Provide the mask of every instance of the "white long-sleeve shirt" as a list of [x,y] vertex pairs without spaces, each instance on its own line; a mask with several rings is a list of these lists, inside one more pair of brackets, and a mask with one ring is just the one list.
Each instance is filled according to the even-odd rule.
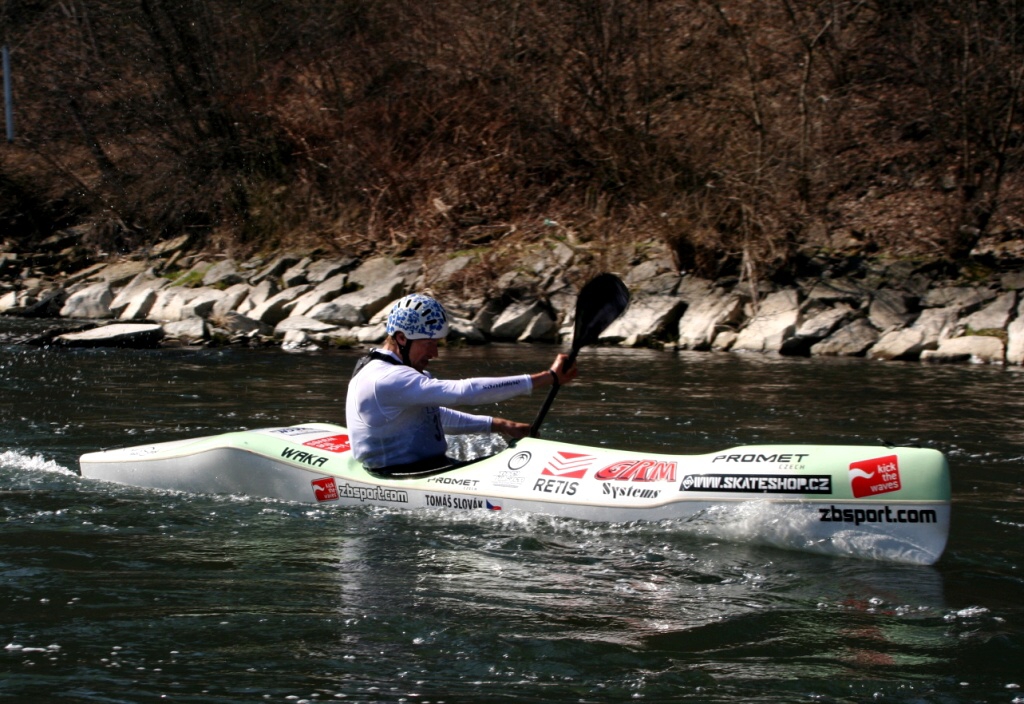
[[[409,463],[442,455],[448,450],[444,434],[489,433],[493,417],[465,413],[449,409],[446,405],[494,403],[531,392],[533,387],[530,376],[482,377],[450,381],[434,379],[428,372],[421,373],[410,366],[372,359],[350,380],[346,403],[346,423],[354,456],[368,468],[374,469]],[[389,354],[397,361],[397,356],[383,350],[377,353]]]

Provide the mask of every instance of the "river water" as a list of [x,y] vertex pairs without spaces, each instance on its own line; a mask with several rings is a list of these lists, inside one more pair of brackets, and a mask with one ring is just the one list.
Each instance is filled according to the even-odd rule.
[[[78,455],[101,448],[311,421],[343,422],[344,389],[357,352],[292,353],[233,349],[132,351],[39,349],[9,343],[25,324],[2,321],[0,339],[0,700],[65,702],[627,702],[1024,702],[1024,369],[587,348],[581,356],[581,379],[561,392],[545,422],[544,436],[578,443],[686,453],[771,442],[920,444],[946,452],[953,475],[953,525],[947,552],[932,568],[814,555],[757,544],[756,534],[733,539],[645,524],[593,524],[510,514],[308,506],[239,497],[182,495],[82,480],[77,473]],[[555,347],[495,346],[444,350],[432,370],[442,377],[538,371],[551,361]],[[488,411],[529,422],[544,399],[538,393]]]

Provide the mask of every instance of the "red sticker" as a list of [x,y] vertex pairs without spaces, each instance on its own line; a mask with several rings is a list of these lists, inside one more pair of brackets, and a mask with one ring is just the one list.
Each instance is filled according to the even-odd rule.
[[897,455],[890,455],[882,457],[851,463],[849,469],[851,484],[854,497],[860,498],[900,490],[901,484]]
[[642,460],[627,460],[614,463],[598,471],[595,475],[596,479],[606,481],[660,482],[676,482],[677,463],[672,461],[644,459]]
[[555,476],[563,478],[570,478],[579,479],[584,477],[590,465],[594,458],[589,455],[563,451],[559,451],[544,468],[540,474],[544,475]]
[[348,435],[342,434],[320,438],[303,443],[303,445],[335,453],[341,453],[349,451],[351,448],[350,440]]
[[320,502],[339,500],[339,495],[336,483],[334,477],[326,477],[311,482],[316,500]]

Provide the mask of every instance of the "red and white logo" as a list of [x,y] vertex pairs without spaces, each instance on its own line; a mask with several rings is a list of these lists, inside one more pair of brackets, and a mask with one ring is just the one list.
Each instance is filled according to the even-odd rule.
[[303,443],[303,445],[335,453],[341,453],[349,451],[351,447],[349,436],[344,434],[340,434],[313,440]]
[[334,501],[339,499],[339,495],[336,483],[334,477],[326,477],[321,479],[313,480],[311,482],[315,497],[318,502]]
[[900,490],[901,484],[897,455],[890,455],[877,458],[855,462],[849,464],[849,473],[853,495],[858,498]]
[[675,461],[670,461],[647,459],[639,460],[626,460],[614,463],[598,471],[595,475],[596,479],[606,481],[661,482],[676,482],[677,465]]
[[542,475],[554,476],[569,479],[580,479],[584,477],[595,457],[589,455],[564,451],[559,451],[548,463],[541,472]]

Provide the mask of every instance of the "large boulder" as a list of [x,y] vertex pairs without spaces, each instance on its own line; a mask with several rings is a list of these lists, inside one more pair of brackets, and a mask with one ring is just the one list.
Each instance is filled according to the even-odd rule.
[[281,291],[269,298],[246,313],[248,317],[271,326],[275,326],[289,316],[294,301],[310,290],[311,286],[307,284],[300,284]]
[[542,310],[528,323],[525,329],[516,340],[523,342],[556,342],[558,339],[558,326],[554,319],[548,311]]
[[318,304],[307,311],[305,315],[324,322],[346,327],[357,327],[369,322],[372,317],[400,297],[404,291],[405,285],[402,278],[384,279],[376,284],[363,289],[342,295],[328,302]]
[[903,292],[893,289],[881,289],[873,295],[869,308],[868,317],[873,326],[882,331],[903,328],[916,317],[912,309],[916,302],[914,298]]
[[920,328],[911,328],[891,330],[883,334],[877,342],[868,350],[867,355],[870,359],[885,360],[911,360],[918,359],[923,352],[935,346],[935,342],[926,339],[924,331]]
[[152,268],[148,268],[135,276],[119,290],[110,305],[112,316],[124,318],[123,314],[125,310],[138,296],[149,292],[155,300],[155,292],[169,285],[170,281],[155,274]]
[[163,325],[165,340],[173,340],[182,345],[198,345],[209,339],[209,330],[205,320],[198,317],[191,317],[185,319],[169,322]]
[[1002,364],[1005,358],[1005,343],[998,337],[978,335],[966,336],[946,339],[940,342],[938,348],[934,350],[927,350],[921,354],[921,360],[929,362],[950,362],[969,361],[977,363],[989,363]]
[[922,297],[921,305],[926,308],[953,308],[958,310],[962,313],[970,313],[996,297],[996,293],[988,288],[965,287],[945,287],[931,289]]
[[726,328],[732,328],[742,320],[745,299],[742,295],[716,288],[703,297],[691,302],[679,321],[677,343],[678,349],[691,350],[708,350],[718,332]]
[[308,283],[315,285],[342,274],[354,265],[357,261],[353,258],[347,258],[343,259],[332,259],[315,261],[308,266],[306,272],[306,278]]
[[132,324],[116,323],[83,331],[62,334],[56,337],[54,342],[61,345],[73,347],[116,347],[147,348],[156,347],[164,336],[164,329],[159,324]]
[[113,316],[110,306],[114,299],[114,294],[110,285],[105,282],[99,282],[85,287],[69,295],[59,313],[60,317],[97,319],[108,318]]
[[135,293],[133,297],[123,307],[119,307],[118,318],[125,321],[142,320],[147,319],[152,308],[158,297],[158,292],[154,289],[145,289]]
[[246,280],[244,276],[239,270],[237,264],[232,258],[216,263],[205,272],[202,281],[203,286],[219,288],[226,288],[233,285],[242,283]]
[[839,303],[833,307],[818,312],[807,319],[798,327],[794,335],[784,343],[780,351],[784,354],[791,355],[807,355],[814,344],[826,338],[842,325],[849,321],[856,312],[846,303]]
[[1007,336],[1006,363],[1021,365],[1024,364],[1024,300],[1018,306],[1016,319],[1007,326]]
[[223,291],[223,295],[214,304],[210,317],[222,317],[236,310],[243,301],[248,297],[251,288],[248,284],[240,283],[231,286]]
[[879,333],[865,318],[859,318],[840,328],[827,338],[811,347],[810,352],[812,356],[862,356],[878,339]]
[[977,311],[960,320],[956,327],[958,332],[974,332],[998,330],[1005,330],[1014,316],[1015,309],[1017,305],[1017,291],[1009,291],[998,296],[994,301]]
[[305,315],[318,304],[331,301],[341,295],[347,283],[347,274],[339,273],[320,282],[312,289],[296,299],[291,310],[291,315]]
[[519,339],[524,333],[535,317],[547,311],[541,303],[532,301],[516,302],[508,306],[494,321],[490,329],[490,336],[497,340],[505,340],[510,341]]
[[922,311],[911,327],[922,332],[924,349],[935,349],[940,340],[953,336],[961,308],[957,305],[941,308],[930,308]]
[[768,295],[759,304],[754,315],[740,332],[732,347],[732,351],[779,352],[787,340],[795,334],[800,316],[798,293],[792,289],[786,289]]
[[643,295],[633,299],[625,313],[610,325],[600,336],[600,340],[606,342],[626,342],[630,344],[642,344],[647,341],[665,336],[668,330],[674,332],[678,329],[679,322],[686,308],[686,303],[680,298],[670,295]]
[[274,329],[274,334],[278,336],[282,336],[289,332],[296,331],[300,331],[308,333],[324,333],[337,331],[339,326],[323,322],[309,317],[299,315],[295,315],[284,319],[277,324]]

